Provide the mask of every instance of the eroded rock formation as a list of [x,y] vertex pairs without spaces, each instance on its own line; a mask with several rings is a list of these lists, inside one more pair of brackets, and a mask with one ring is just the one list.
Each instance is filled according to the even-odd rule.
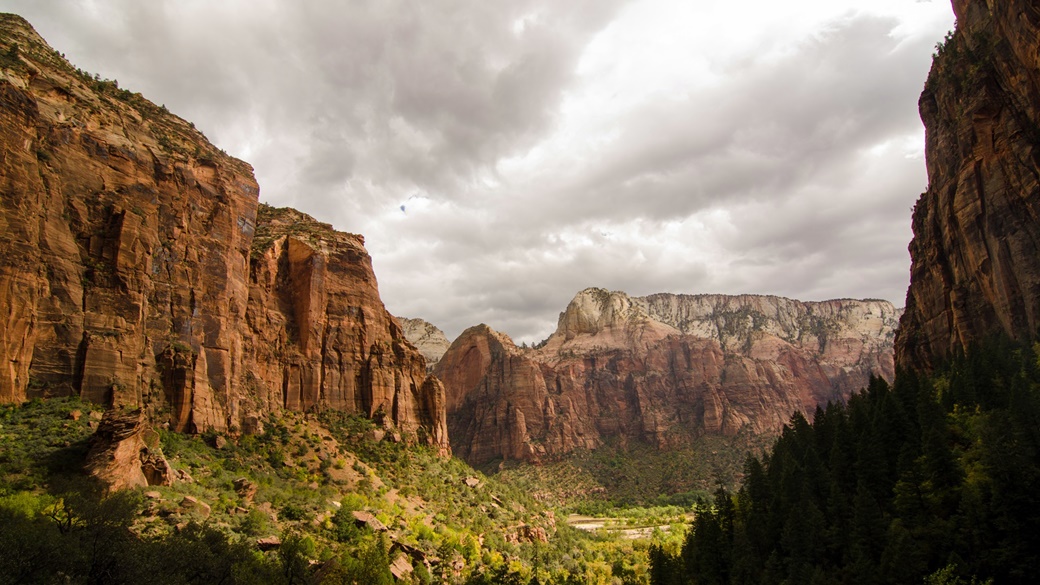
[[158,434],[151,430],[141,409],[123,412],[117,409],[112,409],[106,412],[91,440],[91,446],[87,456],[85,466],[88,472],[111,491],[129,488],[159,485],[172,485],[174,472],[160,450]]
[[941,46],[918,104],[926,129],[926,152],[929,187],[914,207],[911,282],[897,340],[898,362],[903,366],[930,369],[959,349],[997,332],[1023,339],[1036,335],[1040,322],[1040,52],[1036,51],[1040,30],[1040,6],[1028,0],[987,1],[954,0],[958,28]]
[[867,384],[871,373],[891,379],[894,374],[892,344],[898,312],[889,302],[842,300],[808,303],[768,296],[681,295],[661,294],[638,298],[599,289],[581,291],[560,316],[557,330],[540,349],[520,350],[508,337],[483,325],[464,331],[437,365],[434,372],[446,385],[449,428],[454,452],[475,465],[501,458],[530,461],[549,460],[576,449],[595,449],[609,440],[647,442],[662,448],[681,446],[705,434],[774,434],[797,412],[811,414],[818,404],[844,399]]
[[341,233],[296,211],[258,207],[259,188],[249,165],[216,149],[190,124],[138,95],[74,69],[19,17],[3,14],[0,18],[0,319],[0,402],[16,402],[35,397],[77,395],[101,404],[139,406],[182,431],[255,429],[264,414],[275,409],[335,408],[384,419],[408,434],[446,446],[442,390],[438,381],[427,378],[425,363],[380,301],[371,262],[360,236]]

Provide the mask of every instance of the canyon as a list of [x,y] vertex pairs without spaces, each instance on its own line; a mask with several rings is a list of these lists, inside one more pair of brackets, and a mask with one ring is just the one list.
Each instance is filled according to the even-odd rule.
[[502,460],[542,461],[610,442],[636,440],[663,448],[685,444],[702,435],[775,434],[795,411],[808,415],[819,405],[843,400],[867,383],[872,373],[891,380],[896,366],[930,368],[975,341],[999,332],[1026,339],[1040,326],[1040,280],[1036,156],[1040,60],[1027,47],[1040,26],[1038,10],[1019,0],[997,6],[959,0],[953,4],[961,24],[942,46],[919,103],[927,129],[929,188],[914,207],[911,280],[904,313],[882,300],[803,303],[775,297],[665,294],[639,298],[592,288],[581,292],[561,316],[557,330],[540,348],[517,348],[508,337],[483,325],[467,330],[450,346],[439,330],[418,320],[396,319],[383,307],[363,236],[342,233],[295,210],[263,206],[251,167],[214,147],[193,126],[139,95],[73,68],[16,15],[3,16],[3,71],[0,77],[0,313],[5,321],[0,333],[0,402],[19,402],[38,397],[76,395],[102,404],[143,407],[150,417],[180,431],[253,432],[269,411],[337,409],[369,416],[446,451],[450,442],[470,462]]
[[843,400],[867,385],[872,374],[891,380],[894,375],[893,342],[899,311],[886,301],[836,300],[810,303],[769,296],[684,295],[664,294],[636,297],[591,287],[578,293],[560,316],[556,331],[535,349],[518,348],[509,337],[482,324],[463,331],[436,365],[433,373],[444,382],[452,451],[473,465],[510,460],[533,462],[554,460],[578,449],[596,449],[608,443],[642,442],[664,449],[686,446],[705,434],[728,436],[775,436],[796,412],[811,417],[816,407]]
[[[70,66],[19,17],[0,14],[0,402],[2,418],[3,572],[76,581],[90,558],[136,567],[148,545],[160,563],[145,565],[130,582],[222,565],[231,581],[253,562],[273,571],[256,582],[373,582],[358,565],[410,582],[667,582],[667,569],[705,581],[724,573],[735,581],[1031,582],[1038,534],[1031,487],[1036,480],[1036,356],[1020,346],[995,358],[1015,366],[1003,373],[984,358],[930,377],[950,357],[993,335],[1033,341],[1040,323],[1040,154],[1040,8],[1024,1],[953,0],[959,26],[940,47],[919,105],[927,128],[928,189],[914,207],[911,281],[905,310],[874,299],[806,302],[774,296],[660,293],[642,297],[593,287],[578,292],[559,317],[554,334],[530,348],[483,324],[469,328],[452,342],[425,320],[396,318],[384,308],[363,236],[341,232],[297,210],[262,205],[251,167],[214,147],[192,125],[133,93]],[[724,440],[764,446],[780,434],[774,450],[749,463],[741,492],[628,530],[647,541],[631,547],[609,537],[609,520],[585,517],[598,536],[583,542],[574,531],[557,533],[557,513],[543,506],[541,484],[510,481],[509,471],[545,469],[577,452],[608,453],[607,472],[641,483],[689,469],[655,463],[633,474],[618,456],[693,460],[712,448],[738,461]],[[125,525],[78,515],[58,472],[80,473],[85,470],[112,489],[147,490]],[[706,474],[698,491],[657,489],[637,502],[698,501],[721,476]],[[826,403],[842,402],[867,385],[872,391],[806,425]],[[693,523],[684,544],[668,534],[677,522]],[[561,488],[584,498],[595,493],[570,480]],[[485,470],[506,470],[484,477],[449,453]],[[714,438],[700,454],[686,448]],[[228,548],[228,531],[241,547]]]

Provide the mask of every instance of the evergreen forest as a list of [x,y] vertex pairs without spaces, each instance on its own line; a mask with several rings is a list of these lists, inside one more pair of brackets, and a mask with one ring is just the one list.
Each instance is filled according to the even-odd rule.
[[741,487],[734,494],[718,489],[711,501],[700,501],[694,523],[680,551],[650,548],[651,582],[660,585],[778,584],[783,583],[876,585],[890,583],[960,584],[1033,583],[1040,560],[1040,494],[1036,490],[1040,473],[1040,345],[1025,345],[994,339],[950,360],[949,364],[927,377],[901,371],[892,385],[877,377],[846,404],[833,404],[817,409],[811,422],[796,414],[766,456],[747,458]]

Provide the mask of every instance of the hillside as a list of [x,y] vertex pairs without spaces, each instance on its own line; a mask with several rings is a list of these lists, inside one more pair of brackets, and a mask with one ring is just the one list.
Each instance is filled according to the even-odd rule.
[[230,440],[216,433],[191,436],[160,429],[151,452],[166,458],[171,468],[169,484],[120,491],[107,495],[82,470],[82,461],[97,440],[91,437],[101,418],[101,408],[72,397],[0,407],[0,523],[0,583],[48,582],[61,573],[76,583],[94,582],[99,573],[104,583],[316,583],[365,582],[527,583],[536,576],[541,583],[583,583],[615,577],[646,583],[648,542],[588,535],[567,526],[554,510],[532,499],[521,490],[476,472],[457,459],[445,459],[432,447],[400,444],[367,419],[330,410],[318,417],[287,412],[264,420],[265,432]]

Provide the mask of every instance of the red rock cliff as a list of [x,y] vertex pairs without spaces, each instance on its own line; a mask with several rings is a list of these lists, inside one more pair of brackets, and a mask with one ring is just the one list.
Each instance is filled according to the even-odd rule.
[[407,340],[398,321],[387,312],[379,297],[371,261],[360,236],[338,232],[293,209],[260,206],[254,243],[247,320],[252,335],[247,338],[244,349],[250,359],[248,379],[267,391],[265,408],[305,410],[317,407],[338,409],[393,421],[401,430],[425,437],[437,445],[447,445],[444,390],[438,379],[427,375],[425,358]]
[[508,337],[482,325],[465,330],[434,368],[446,387],[449,429],[453,452],[475,465],[500,458],[533,461],[555,458],[579,448],[595,449],[609,440],[647,442],[662,448],[684,445],[702,435],[770,434],[779,430],[796,410],[810,415],[818,404],[847,398],[850,393],[865,386],[871,373],[891,379],[893,372],[892,342],[898,311],[888,302],[841,300],[807,303],[769,296],[678,295],[662,294],[639,298],[600,289],[588,289],[579,293],[560,317],[557,331],[538,350],[520,350]]
[[1035,335],[1040,327],[1040,53],[1037,49],[1040,36],[1040,6],[1028,0],[954,0],[958,27],[940,48],[920,100],[920,112],[926,128],[926,150],[929,187],[914,206],[911,282],[896,344],[897,360],[902,366],[929,369],[972,342],[998,332],[1022,339]]
[[425,363],[381,303],[369,257],[359,236],[343,234],[294,211],[265,208],[258,219],[258,187],[249,165],[217,150],[190,124],[139,96],[73,69],[18,16],[0,14],[0,320],[0,402],[16,402],[39,396],[78,395],[99,403],[142,406],[180,431],[247,429],[270,409],[336,408],[383,418],[436,444],[446,445],[442,387],[425,373]]

